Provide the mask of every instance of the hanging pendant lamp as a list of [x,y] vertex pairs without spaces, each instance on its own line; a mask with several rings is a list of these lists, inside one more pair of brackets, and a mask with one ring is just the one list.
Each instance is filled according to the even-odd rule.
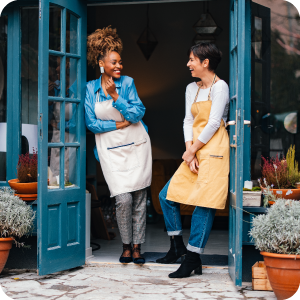
[[194,44],[205,43],[214,43],[216,39],[215,37],[219,35],[221,33],[222,29],[217,25],[212,16],[208,10],[208,5],[206,9],[205,8],[205,3],[203,3],[203,11],[206,11],[206,13],[201,14],[199,19],[193,27],[194,30],[197,34],[193,40]]
[[197,22],[193,27],[196,33],[197,33],[200,35],[212,35],[216,36],[220,34],[222,30],[216,23],[210,13],[208,11],[204,14],[201,14],[200,18]]
[[142,33],[137,42],[142,52],[146,59],[148,61],[153,52],[155,48],[158,43],[154,35],[150,29],[149,24],[149,4],[147,4],[147,25],[145,29]]

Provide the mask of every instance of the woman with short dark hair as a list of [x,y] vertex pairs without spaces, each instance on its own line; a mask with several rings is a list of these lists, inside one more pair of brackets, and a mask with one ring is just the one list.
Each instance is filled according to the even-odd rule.
[[[166,256],[156,261],[160,263],[167,264],[176,262],[179,257],[185,258],[176,272],[169,274],[169,278],[181,278],[190,276],[193,270],[198,274],[202,274],[202,265],[200,256],[203,252],[211,230],[216,210],[225,208],[228,191],[229,157],[229,138],[225,126],[227,118],[229,105],[229,86],[214,73],[222,57],[222,52],[212,43],[202,43],[191,47],[190,52],[188,66],[191,72],[192,77],[201,78],[199,83],[193,82],[186,87],[186,115],[184,121],[184,131],[186,150],[182,157],[184,161],[171,179],[161,191],[159,197],[164,216],[166,228],[170,237],[171,247]],[[192,216],[191,231],[187,249],[183,243],[180,210],[180,203],[187,205],[192,205],[196,206]]]

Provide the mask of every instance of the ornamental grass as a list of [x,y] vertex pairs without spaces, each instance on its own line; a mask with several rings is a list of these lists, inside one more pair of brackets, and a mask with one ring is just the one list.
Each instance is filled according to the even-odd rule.
[[278,199],[274,205],[269,208],[267,213],[256,216],[253,220],[253,226],[249,234],[254,239],[255,247],[261,251],[280,254],[300,254],[300,202],[292,200]]
[[35,212],[32,210],[31,206],[27,205],[24,201],[19,199],[20,198],[14,195],[14,191],[9,188],[0,188],[0,238],[10,237],[14,238],[14,243],[18,246],[24,246],[24,243],[21,243],[17,240],[23,236],[28,236],[32,230],[34,225]]
[[295,159],[295,146],[291,145],[287,153],[286,158],[279,159],[278,154],[274,159],[274,157],[267,159],[262,157],[263,162],[262,169],[262,177],[265,179],[262,181],[262,186],[265,187],[270,186],[274,189],[285,189],[296,188],[296,183],[300,181],[300,173],[298,169],[298,163]]

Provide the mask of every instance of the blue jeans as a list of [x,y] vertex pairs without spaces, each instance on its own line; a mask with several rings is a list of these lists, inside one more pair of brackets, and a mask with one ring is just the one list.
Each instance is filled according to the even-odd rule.
[[[190,252],[203,253],[206,244],[211,230],[216,210],[216,209],[201,207],[197,206],[192,214],[191,229],[189,241],[187,248]],[[170,180],[161,191],[159,195],[160,203],[163,211],[165,223],[167,230],[169,236],[178,235],[182,235],[182,228],[180,210],[180,203],[174,202],[166,199],[168,189],[171,179]]]

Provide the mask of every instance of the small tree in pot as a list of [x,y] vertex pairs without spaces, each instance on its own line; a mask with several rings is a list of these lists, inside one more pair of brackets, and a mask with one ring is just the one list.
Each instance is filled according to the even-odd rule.
[[270,282],[276,296],[279,300],[288,298],[295,294],[298,289],[300,281],[300,202],[291,200],[278,199],[265,215],[259,215],[253,219],[253,227],[249,234],[254,240],[256,248],[260,250],[263,256]]
[[8,257],[13,242],[19,247],[24,246],[24,243],[20,243],[18,239],[29,234],[33,228],[33,223],[35,216],[35,214],[30,206],[26,205],[26,203],[14,195],[14,191],[8,188],[1,188],[0,191],[0,274],[4,267]]

